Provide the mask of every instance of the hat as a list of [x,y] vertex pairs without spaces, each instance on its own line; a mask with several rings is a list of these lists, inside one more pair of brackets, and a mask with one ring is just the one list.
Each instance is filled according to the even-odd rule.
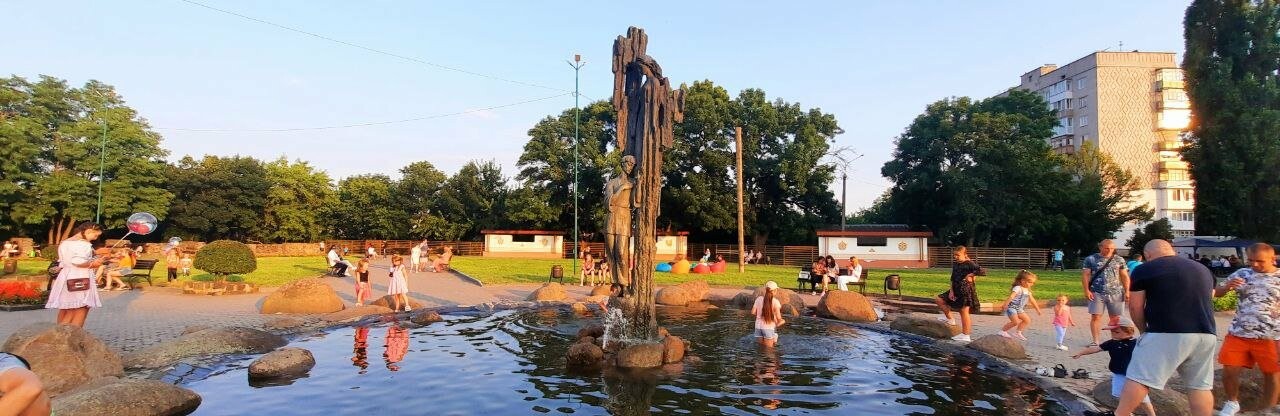
[[778,285],[773,281],[768,281],[764,284],[767,289],[774,290],[778,289]]
[[1134,323],[1130,318],[1121,316],[1112,319],[1108,325],[1101,329],[1109,330],[1117,328],[1125,328],[1136,329],[1136,325]]

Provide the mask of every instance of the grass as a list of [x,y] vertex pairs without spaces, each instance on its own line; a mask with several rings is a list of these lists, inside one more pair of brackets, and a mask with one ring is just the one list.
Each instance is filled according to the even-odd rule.
[[[565,270],[566,282],[578,280],[570,271],[572,259],[531,259],[468,257],[454,257],[451,262],[452,267],[487,284],[536,283],[546,282],[552,265],[561,265]],[[661,286],[692,280],[706,279],[711,285],[733,287],[755,287],[771,279],[784,288],[794,288],[799,267],[790,266],[760,265],[746,265],[746,273],[737,273],[737,264],[730,264],[724,274],[676,274],[655,272],[655,282]],[[879,292],[884,275],[897,274],[901,276],[904,296],[933,297],[949,288],[950,269],[873,269],[869,270],[868,292]],[[1080,272],[1076,271],[1042,271],[1036,271],[1039,279],[1033,290],[1039,300],[1050,300],[1059,293],[1065,293],[1074,298],[1081,298]],[[1018,270],[992,269],[987,277],[978,277],[977,284],[980,300],[984,302],[1003,302],[1008,296],[1011,283]]]
[[[327,271],[327,261],[321,256],[308,256],[304,257],[257,257],[257,269],[253,272],[240,276],[245,282],[257,284],[261,286],[280,286],[299,279],[319,276]],[[49,262],[45,260],[25,260],[19,262],[16,275],[44,275]],[[162,257],[151,273],[152,281],[158,283],[164,282],[167,275],[166,264]],[[199,281],[212,280],[212,276],[198,270],[192,269],[192,276],[180,276],[179,281]],[[144,259],[156,259],[156,256],[143,256]]]

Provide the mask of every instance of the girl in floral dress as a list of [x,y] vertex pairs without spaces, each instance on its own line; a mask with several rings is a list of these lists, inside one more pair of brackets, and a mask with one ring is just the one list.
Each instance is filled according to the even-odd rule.
[[399,311],[402,303],[406,312],[412,310],[408,302],[407,295],[408,289],[406,277],[406,270],[403,264],[403,259],[398,255],[392,255],[392,264],[390,268],[388,288],[388,294],[392,296],[393,306],[393,310]]

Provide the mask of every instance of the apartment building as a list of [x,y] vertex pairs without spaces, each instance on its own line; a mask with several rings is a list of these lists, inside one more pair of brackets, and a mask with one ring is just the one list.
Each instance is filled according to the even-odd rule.
[[[1154,210],[1155,219],[1169,218],[1176,238],[1194,235],[1194,191],[1186,166],[1179,153],[1182,143],[1181,134],[1187,129],[1190,118],[1190,107],[1183,83],[1183,74],[1171,52],[1135,52],[1095,52],[1062,66],[1046,64],[1022,75],[1018,88],[1041,93],[1058,116],[1059,123],[1049,141],[1050,146],[1058,153],[1075,154],[1086,141],[1106,153],[1138,180],[1140,189],[1133,200]],[[1123,247],[1133,231],[1146,223],[1130,223],[1117,233],[1118,246]]]

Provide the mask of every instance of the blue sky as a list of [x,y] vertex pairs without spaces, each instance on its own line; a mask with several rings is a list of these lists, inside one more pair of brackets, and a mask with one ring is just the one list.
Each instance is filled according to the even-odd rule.
[[172,159],[207,154],[303,159],[339,178],[360,173],[390,173],[416,160],[427,160],[450,174],[470,159],[496,160],[511,177],[531,125],[574,104],[571,94],[509,107],[411,122],[354,128],[284,132],[197,132],[172,129],[272,129],[342,125],[442,115],[554,96],[573,89],[573,71],[564,61],[579,52],[588,63],[582,71],[582,94],[595,99],[607,99],[613,86],[609,62],[613,39],[632,25],[645,28],[650,37],[649,50],[675,84],[710,78],[732,92],[756,86],[770,95],[835,114],[846,133],[836,139],[836,146],[850,146],[864,154],[849,173],[849,212],[867,206],[888,186],[878,169],[891,156],[893,140],[928,103],[950,96],[987,97],[1014,85],[1021,74],[1044,63],[1065,64],[1096,50],[1111,49],[1182,52],[1183,1],[1078,1],[1063,3],[1004,1],[806,2],[683,1],[679,2],[522,1],[478,2],[192,0],[222,9],[436,64],[546,87],[536,87],[456,72],[341,45],[211,10],[179,0],[25,2],[0,0],[6,24],[0,27],[0,72],[32,78],[47,73],[78,85],[91,78],[112,84],[164,137]]

